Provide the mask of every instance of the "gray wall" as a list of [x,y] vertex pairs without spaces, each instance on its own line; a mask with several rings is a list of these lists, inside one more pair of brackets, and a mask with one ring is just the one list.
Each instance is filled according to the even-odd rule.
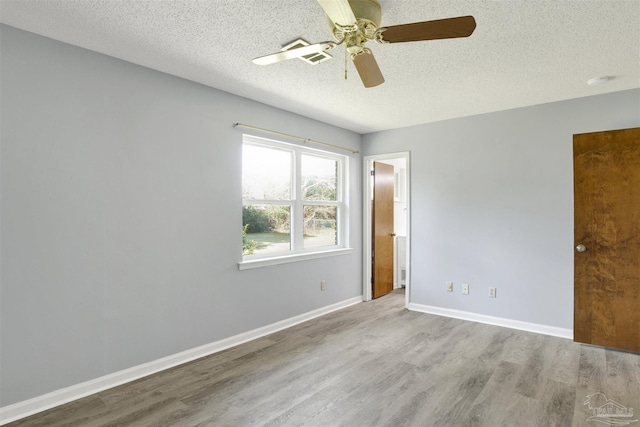
[[[243,122],[360,150],[360,135],[122,61],[8,27],[1,26],[1,278],[0,407],[208,343],[357,296],[361,294],[361,159],[352,155],[350,165],[350,239],[354,254],[238,272],[237,263],[241,257],[241,206],[240,173],[242,131],[232,127],[233,122]],[[328,291],[320,292],[321,279],[327,280]]]
[[[482,115],[365,135],[363,141],[366,155],[411,150],[411,302],[570,329],[573,325],[573,189],[572,134],[640,126],[640,89]],[[470,285],[470,295],[462,295],[459,285],[465,282]],[[445,292],[445,281],[454,281],[454,293]],[[497,287],[497,299],[488,298],[488,287]]]

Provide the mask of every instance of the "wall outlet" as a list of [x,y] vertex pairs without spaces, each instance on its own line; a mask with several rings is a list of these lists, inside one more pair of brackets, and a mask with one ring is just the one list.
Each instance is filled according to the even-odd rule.
[[453,292],[453,282],[446,282],[446,291],[449,292]]
[[495,287],[491,287],[490,289],[489,287],[489,297],[492,298],[496,298],[496,289]]
[[326,289],[326,280],[322,280],[321,283],[321,291],[325,291]]
[[462,294],[469,294],[469,285],[465,283],[463,283],[462,286]]

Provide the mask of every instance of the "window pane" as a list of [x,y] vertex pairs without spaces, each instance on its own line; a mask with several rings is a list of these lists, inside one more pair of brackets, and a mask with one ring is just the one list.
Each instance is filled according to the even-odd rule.
[[308,205],[304,207],[304,248],[327,246],[332,246],[337,245],[337,207],[333,206],[318,206]]
[[290,206],[286,205],[252,205],[243,205],[243,255],[248,255],[287,251],[291,250],[290,217]]
[[242,190],[243,198],[248,199],[283,200],[287,200],[291,198],[291,174],[292,156],[291,152],[267,148],[249,144],[243,144],[242,177]]
[[338,161],[330,159],[308,155],[302,155],[301,160],[301,187],[303,200],[310,200],[333,201],[337,200]]

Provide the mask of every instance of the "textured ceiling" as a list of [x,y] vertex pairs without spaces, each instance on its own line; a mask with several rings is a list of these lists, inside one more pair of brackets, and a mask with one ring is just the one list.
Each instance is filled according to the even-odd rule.
[[[477,29],[469,38],[385,45],[369,43],[386,80],[383,85],[368,89],[363,87],[352,64],[348,65],[349,77],[344,81],[344,51],[339,48],[329,52],[334,58],[315,66],[296,59],[267,66],[253,65],[251,58],[279,51],[282,45],[301,37],[312,43],[331,40],[328,23],[320,4],[312,0],[0,0],[0,21],[9,25],[145,66],[358,132],[364,133],[519,107],[640,87],[640,0],[620,1],[536,0],[380,0],[383,26],[473,14],[477,22]],[[614,76],[610,83],[595,87],[586,86],[587,79],[600,76]]]

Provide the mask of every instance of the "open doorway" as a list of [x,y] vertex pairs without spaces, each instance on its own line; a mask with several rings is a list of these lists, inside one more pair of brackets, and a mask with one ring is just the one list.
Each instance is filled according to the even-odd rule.
[[[363,300],[367,301],[397,289],[405,288],[405,306],[410,300],[410,175],[409,152],[400,152],[381,155],[364,156],[364,177],[363,218],[364,228],[363,232],[364,266]],[[389,185],[391,189],[391,196],[387,195]]]

